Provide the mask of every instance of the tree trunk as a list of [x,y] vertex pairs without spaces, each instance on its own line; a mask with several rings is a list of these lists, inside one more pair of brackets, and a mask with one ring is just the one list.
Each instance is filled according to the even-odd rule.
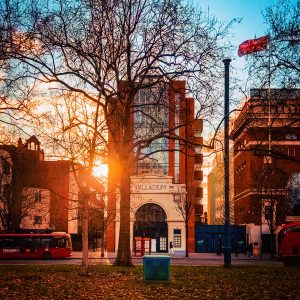
[[102,259],[105,255],[104,242],[105,241],[101,241],[101,247],[100,250],[101,252],[100,255]]
[[104,227],[105,226],[102,226],[101,241],[101,257],[103,258],[105,255],[105,243],[106,245],[104,238],[105,240]]
[[87,275],[88,273],[88,196],[86,193],[83,195],[82,212],[82,260],[81,271],[82,275]]
[[185,226],[186,242],[186,246],[185,257],[189,257],[188,241],[189,228],[188,227],[188,221],[185,222]]
[[121,168],[122,172],[121,176],[120,193],[120,226],[118,247],[118,251],[116,259],[114,265],[117,266],[133,266],[131,257],[130,242],[130,189],[131,179],[130,181],[131,169],[129,159],[124,159],[122,164],[123,168]]
[[274,232],[271,232],[271,258],[274,259],[275,255],[275,245],[274,240],[275,242],[275,236]]

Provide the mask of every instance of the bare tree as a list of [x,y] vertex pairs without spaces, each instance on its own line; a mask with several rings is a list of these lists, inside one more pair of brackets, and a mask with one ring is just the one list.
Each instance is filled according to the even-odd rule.
[[285,1],[279,1],[274,5],[266,8],[263,15],[268,26],[268,33],[270,36],[270,43],[268,51],[257,52],[250,61],[251,66],[249,73],[255,76],[260,86],[268,87],[269,83],[275,84],[278,86],[289,88],[294,88],[299,86],[300,70],[300,50],[300,1],[283,0]]
[[261,221],[263,224],[263,218],[268,225],[271,237],[270,245],[271,251],[271,258],[274,258],[276,252],[275,233],[281,224],[285,221],[286,213],[285,185],[287,178],[287,174],[280,168],[276,167],[276,162],[271,165],[266,164],[257,178],[256,183],[260,190],[260,200],[256,204],[256,208],[254,211],[257,215],[261,216]]
[[[63,97],[58,99],[54,98],[46,105],[47,119],[42,121],[36,120],[37,124],[41,126],[39,133],[47,143],[52,151],[52,155],[70,158],[72,173],[79,191],[78,197],[80,202],[77,205],[80,211],[83,254],[82,267],[82,274],[88,274],[88,258],[89,236],[94,227],[93,216],[101,216],[104,212],[104,207],[102,203],[104,194],[103,185],[93,178],[93,169],[98,161],[107,159],[105,155],[106,151],[105,128],[105,124],[103,120],[103,116],[99,113],[101,107],[96,103],[89,103],[75,93],[64,92]],[[95,193],[102,197],[95,202]],[[104,224],[102,218],[99,217],[98,221],[100,230],[100,223]],[[89,224],[93,224],[91,230],[89,230]],[[53,127],[49,131],[49,126]],[[46,104],[40,103],[42,106]]]
[[22,230],[24,228],[27,229],[44,230],[49,229],[50,217],[50,191],[46,189],[33,187],[25,187],[22,192],[22,197],[21,204],[22,202],[21,215],[21,222],[20,226]]
[[175,197],[176,197],[175,202],[177,205],[177,210],[179,211],[183,218],[185,226],[185,241],[186,245],[185,256],[188,257],[189,255],[188,247],[189,227],[189,221],[191,216],[194,211],[195,207],[195,204],[193,200],[192,202],[193,196],[194,195],[188,195],[188,193],[184,194],[182,193],[180,194],[176,194]]
[[[165,129],[161,127],[149,136],[143,138],[135,136],[131,118],[137,111],[141,111],[140,105],[136,105],[136,97],[141,90],[165,84],[170,84],[174,78],[186,78],[191,85],[196,81],[202,93],[211,92],[207,87],[207,82],[215,82],[221,73],[221,59],[227,43],[220,44],[229,27],[218,23],[216,19],[180,0],[133,0],[101,1],[95,0],[66,2],[61,0],[53,1],[16,1],[5,1],[2,10],[2,15],[10,15],[6,19],[10,26],[4,26],[2,35],[10,30],[14,39],[12,44],[5,44],[2,48],[9,59],[9,66],[18,66],[9,74],[11,79],[25,78],[53,85],[57,93],[66,90],[78,93],[88,101],[97,105],[105,119],[111,142],[110,154],[119,169],[115,171],[120,185],[121,221],[118,252],[116,265],[132,265],[130,250],[130,179],[133,163],[141,158],[142,151],[160,138],[175,139],[172,128]],[[150,100],[150,105],[167,106],[162,99],[157,98]],[[144,114],[148,120],[155,119],[150,115]],[[152,79],[148,80],[150,74]]]
[[97,249],[98,248],[100,242],[100,254],[103,258],[106,250],[106,232],[107,228],[114,219],[113,220],[114,215],[109,211],[107,206],[103,200],[102,205],[100,210],[98,207],[92,207],[92,205],[89,209],[89,228],[90,240],[94,239],[93,245],[95,245]]

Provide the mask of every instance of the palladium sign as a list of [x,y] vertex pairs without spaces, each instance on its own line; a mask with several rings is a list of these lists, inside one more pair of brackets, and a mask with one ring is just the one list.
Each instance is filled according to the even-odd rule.
[[185,192],[185,188],[184,188],[180,185],[175,184],[171,184],[151,183],[142,183],[140,184],[132,184],[131,187],[131,192],[134,193],[164,193]]

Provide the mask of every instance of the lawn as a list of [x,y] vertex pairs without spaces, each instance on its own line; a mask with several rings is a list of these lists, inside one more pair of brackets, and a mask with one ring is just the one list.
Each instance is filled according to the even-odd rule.
[[54,265],[50,266],[0,266],[0,299],[132,299],[233,299],[290,299],[295,300],[300,298],[300,267],[268,266],[234,266],[229,269],[221,267],[190,267],[177,266],[171,267],[171,279],[168,283],[150,282],[143,282],[143,267],[127,268],[119,268],[101,265],[91,266],[89,276],[85,277],[80,275],[80,267],[68,265]]

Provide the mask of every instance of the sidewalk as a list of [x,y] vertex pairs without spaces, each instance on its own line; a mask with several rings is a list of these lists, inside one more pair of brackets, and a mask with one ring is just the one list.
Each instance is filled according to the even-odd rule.
[[[224,260],[224,256],[222,255],[217,255],[214,253],[189,253],[189,257],[185,257],[185,255],[183,254],[174,254],[170,255],[171,259],[179,259],[194,260],[198,259],[203,260]],[[271,260],[270,255],[271,254],[264,254],[262,258],[260,256],[248,257],[247,255],[240,253],[237,258],[234,253],[233,255],[232,253],[232,260],[265,260]],[[104,257],[101,257],[101,255],[100,251],[89,251],[89,259],[105,259],[114,260],[116,257],[116,253],[109,252],[109,253],[105,252]],[[72,252],[72,257],[70,257],[74,259],[78,259],[82,258],[82,252]],[[133,256],[132,259],[134,260],[138,260],[143,258],[141,257],[137,257]]]

